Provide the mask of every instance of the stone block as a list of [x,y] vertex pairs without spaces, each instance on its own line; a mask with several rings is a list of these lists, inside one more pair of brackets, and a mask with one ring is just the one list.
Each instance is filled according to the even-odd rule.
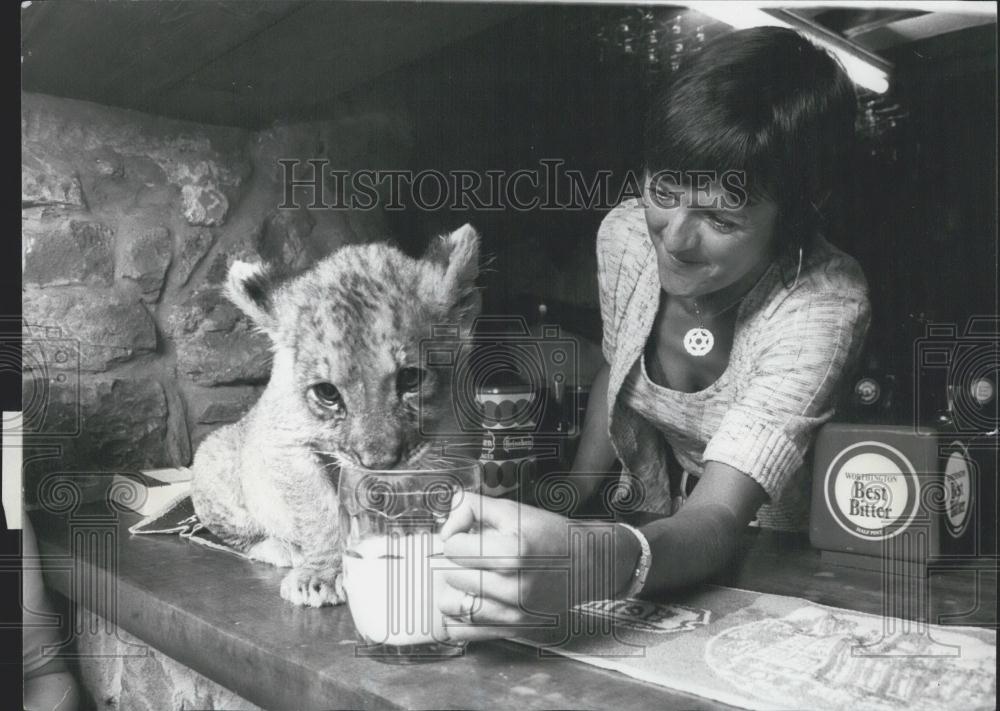
[[137,228],[120,236],[125,243],[119,266],[120,276],[135,283],[139,286],[144,301],[154,302],[158,300],[172,256],[172,244],[170,231],[161,226],[150,228]]
[[153,187],[166,185],[168,181],[168,176],[162,167],[153,159],[145,155],[136,155],[130,154],[123,157],[124,167],[124,175],[130,179],[141,184],[146,187]]
[[151,208],[168,208],[175,213],[179,198],[179,189],[172,185],[158,185],[149,187],[142,187],[135,193],[131,204],[133,210],[141,211]]
[[227,198],[221,191],[210,185],[187,184],[181,188],[182,209],[185,220],[192,225],[213,226],[223,224],[229,209],[229,203]]
[[[157,343],[154,321],[145,307],[112,289],[65,288],[61,289],[28,289],[22,295],[23,316],[26,326],[25,337],[37,342],[42,359],[40,368],[52,370],[69,370],[78,369],[85,372],[101,372],[116,364],[155,350]],[[69,355],[60,361],[46,356],[47,351],[58,346],[60,352]]]
[[224,283],[230,266],[233,260],[231,256],[221,251],[212,259],[205,276],[206,282],[212,285],[220,285]]
[[115,177],[119,178],[124,176],[124,161],[123,156],[116,151],[106,146],[102,146],[89,153],[90,165],[90,169],[98,175],[106,177]]
[[114,230],[102,222],[71,219],[48,219],[42,218],[25,220],[23,232],[24,283],[44,286],[88,284],[108,286],[112,284],[114,267],[113,250]]
[[26,146],[22,152],[22,205],[27,206],[50,205],[61,205],[86,208],[80,183],[74,167],[71,163],[42,151],[36,150],[31,146]]
[[[237,202],[253,168],[248,152],[251,134],[241,129],[193,123],[79,101],[24,92],[21,103],[22,144],[41,157],[40,163],[53,156],[80,168],[84,195],[89,198],[88,184],[97,202],[111,206],[122,201],[138,205],[165,205],[180,192],[181,214],[190,224],[207,226],[222,224],[231,206]],[[121,170],[116,161],[113,168],[93,163],[94,152],[121,156]]]
[[259,239],[258,250],[265,261],[293,270],[304,268],[315,262],[318,256],[309,241],[315,222],[309,211],[304,208],[294,210],[279,210],[271,214],[266,220]]
[[225,281],[229,268],[233,262],[238,260],[252,262],[265,261],[260,252],[260,247],[266,225],[266,220],[240,235],[238,239],[218,247],[205,275],[206,283],[214,285],[222,285]]
[[187,232],[182,238],[175,270],[181,285],[187,284],[194,270],[214,244],[216,237],[212,229],[202,228]]
[[269,339],[255,330],[250,320],[224,298],[217,288],[203,288],[173,309],[168,320],[168,326],[176,346],[178,370],[200,385],[257,384],[266,382],[269,376],[271,359]]
[[81,478],[96,477],[103,472],[128,471],[178,465],[171,453],[171,440],[178,435],[171,432],[168,423],[168,402],[164,389],[158,381],[150,379],[99,377],[76,380],[68,378],[60,382],[58,377],[31,377],[26,374],[22,382],[23,397],[36,403],[25,415],[25,432],[35,441],[47,437],[61,448],[61,453],[49,462],[38,462],[26,475],[33,487],[41,473],[56,470],[79,473]]

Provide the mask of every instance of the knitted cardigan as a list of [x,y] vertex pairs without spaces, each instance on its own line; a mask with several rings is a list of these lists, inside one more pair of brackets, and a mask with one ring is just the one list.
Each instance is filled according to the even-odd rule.
[[598,275],[603,326],[603,353],[610,366],[608,396],[610,438],[623,467],[623,477],[641,493],[643,510],[669,513],[671,496],[668,474],[668,445],[687,473],[700,477],[708,460],[726,463],[760,483],[770,499],[757,513],[762,526],[795,530],[807,524],[810,480],[805,461],[818,427],[832,416],[837,384],[860,350],[871,318],[866,279],[856,261],[818,236],[811,241],[794,288],[785,288],[778,263],[773,264],[739,305],[729,365],[716,382],[701,391],[686,393],[661,387],[648,380],[641,356],[653,325],[661,293],[656,257],[639,201],[627,201],[610,212],[600,225],[597,242]]

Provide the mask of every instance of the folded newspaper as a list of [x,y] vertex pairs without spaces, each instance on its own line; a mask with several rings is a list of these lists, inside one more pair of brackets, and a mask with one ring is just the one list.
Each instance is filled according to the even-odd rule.
[[135,534],[174,534],[198,544],[244,557],[241,553],[227,546],[199,521],[190,496],[191,472],[189,468],[177,468],[145,471],[139,474],[132,473],[115,477],[124,480],[111,488],[118,503],[143,515],[143,519],[130,527],[129,532]]

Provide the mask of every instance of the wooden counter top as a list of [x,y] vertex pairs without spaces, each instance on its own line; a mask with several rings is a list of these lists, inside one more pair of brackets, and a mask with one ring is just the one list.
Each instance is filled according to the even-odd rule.
[[[199,546],[174,536],[131,536],[126,529],[139,519],[134,513],[109,513],[103,505],[85,505],[66,518],[43,513],[32,514],[50,587],[74,599],[156,648],[267,709],[402,709],[406,708],[529,709],[569,708],[573,709],[728,708],[707,700],[679,693],[564,658],[539,657],[536,650],[510,642],[497,641],[471,644],[463,657],[436,663],[395,666],[356,656],[353,624],[347,608],[298,609],[279,598],[278,589],[284,571]],[[887,609],[881,573],[826,566],[804,538],[748,529],[741,563],[715,582],[735,587],[805,598],[815,602],[879,614]],[[950,569],[929,574],[926,597],[933,622],[996,626],[996,568],[973,570]],[[893,614],[909,617],[908,608],[897,607]]]

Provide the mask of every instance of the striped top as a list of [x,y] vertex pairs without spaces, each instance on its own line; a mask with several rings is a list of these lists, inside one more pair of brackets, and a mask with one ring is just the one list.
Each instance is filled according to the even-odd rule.
[[870,318],[867,283],[857,262],[818,236],[811,242],[797,283],[791,290],[784,287],[778,265],[774,263],[740,303],[728,367],[714,383],[700,391],[688,393],[660,386],[649,378],[642,353],[650,336],[661,293],[656,258],[639,201],[627,201],[610,212],[600,226],[597,242],[598,275],[603,326],[603,353],[610,366],[608,398],[610,439],[624,467],[623,476],[637,480],[644,497],[643,510],[670,512],[669,447],[682,468],[695,478],[703,473],[706,460],[725,463],[750,476],[762,486],[770,500],[757,512],[760,525],[793,531],[807,526],[810,482],[806,458],[818,427],[831,417],[835,391],[841,377],[861,349]]

